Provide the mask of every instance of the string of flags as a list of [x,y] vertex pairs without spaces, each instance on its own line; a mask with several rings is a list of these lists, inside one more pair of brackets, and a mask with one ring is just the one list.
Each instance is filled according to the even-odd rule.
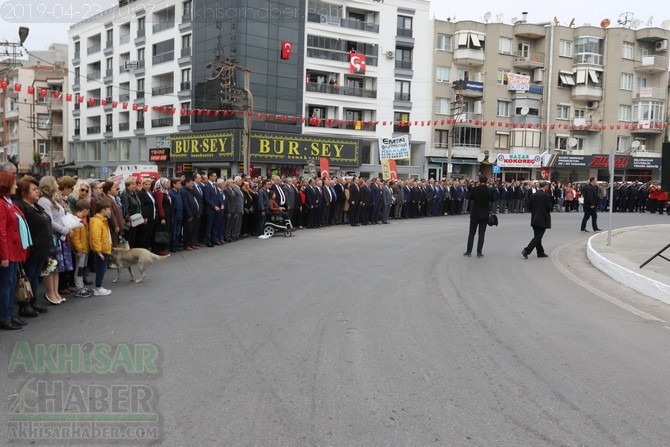
[[[174,115],[179,111],[179,116],[187,116],[240,117],[247,116],[253,119],[294,124],[298,122],[318,127],[324,126],[339,127],[343,125],[352,126],[356,129],[368,128],[372,126],[424,127],[457,124],[465,124],[484,127],[511,129],[576,130],[604,131],[609,130],[668,129],[668,122],[631,123],[589,124],[547,123],[513,123],[497,120],[485,120],[465,118],[450,118],[426,120],[396,121],[389,120],[385,121],[328,119],[316,117],[305,117],[236,110],[204,109],[187,108],[164,105],[148,105],[108,99],[109,98],[87,98],[81,95],[69,93],[65,94],[59,91],[30,85],[26,87],[26,92],[31,95],[37,93],[41,99],[50,97],[80,104],[86,103],[90,107],[98,105],[127,110],[147,112],[151,110],[157,112]],[[6,90],[10,87],[7,80],[0,80],[0,90]],[[23,88],[22,83],[14,83],[13,92],[21,92]]]

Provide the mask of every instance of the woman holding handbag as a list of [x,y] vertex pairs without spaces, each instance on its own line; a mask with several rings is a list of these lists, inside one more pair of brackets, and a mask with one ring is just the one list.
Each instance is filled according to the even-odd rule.
[[[153,189],[154,198],[155,198],[158,217],[158,224],[156,228],[156,234],[152,235],[153,242],[152,245],[153,252],[162,255],[169,255],[170,238],[172,231],[172,200],[169,193],[171,186],[170,180],[164,177],[160,177],[156,182]],[[156,239],[157,233],[164,233],[159,235]]]
[[15,174],[7,172],[0,172],[0,328],[6,330],[17,330],[27,323],[15,315],[14,296],[17,281],[17,277],[20,263],[25,261],[27,256],[27,249],[31,244],[29,231],[22,212],[11,198],[17,188]]
[[39,279],[48,259],[54,256],[53,241],[53,235],[50,218],[38,203],[40,196],[39,182],[31,176],[24,176],[17,183],[18,187],[16,203],[23,213],[29,228],[33,244],[30,248],[28,257],[24,264],[24,270],[33,290],[33,297],[30,301],[19,306],[19,316],[31,318],[36,317],[41,313],[47,313],[48,309],[37,302]]

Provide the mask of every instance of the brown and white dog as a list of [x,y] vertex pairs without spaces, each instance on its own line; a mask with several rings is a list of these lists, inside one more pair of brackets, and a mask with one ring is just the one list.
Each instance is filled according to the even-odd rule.
[[[115,263],[117,267],[117,275],[113,282],[115,283],[119,281],[121,274],[121,270],[125,268],[129,271],[131,277],[131,281],[138,283],[142,282],[146,276],[146,270],[149,265],[153,264],[154,260],[161,260],[170,256],[169,254],[164,256],[157,255],[144,248],[127,248],[127,242],[125,247],[121,246],[112,249],[111,261]],[[133,266],[137,266],[141,276],[135,281],[132,269]]]

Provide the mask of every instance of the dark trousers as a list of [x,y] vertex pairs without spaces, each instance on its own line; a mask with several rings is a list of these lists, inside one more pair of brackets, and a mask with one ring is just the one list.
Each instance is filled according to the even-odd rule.
[[45,263],[43,260],[39,261],[26,260],[23,265],[26,275],[30,282],[32,289],[33,293],[33,297],[30,302],[30,304],[36,302],[38,294],[39,281],[41,273]]
[[170,246],[170,251],[176,251],[181,246],[183,239],[182,233],[184,228],[184,224],[183,220],[177,220],[173,219],[172,234]]
[[95,287],[98,288],[102,287],[102,283],[107,269],[108,259],[108,255],[103,255],[102,259],[96,254],[94,255],[95,259],[96,273],[95,283]]
[[355,225],[359,224],[359,206],[356,202],[356,204],[350,204],[349,210],[348,215],[349,213],[349,221],[351,225]]
[[478,233],[477,250],[477,254],[481,254],[483,249],[488,218],[487,217],[483,218],[470,218],[470,224],[469,233],[466,252],[471,254],[474,242],[475,233]]
[[534,234],[533,237],[527,246],[524,250],[527,254],[531,254],[534,249],[537,249],[537,254],[539,255],[546,254],[542,245],[542,239],[545,232],[546,228],[534,225],[532,226]]
[[592,228],[594,231],[598,229],[597,222],[597,211],[596,207],[591,207],[584,205],[584,216],[582,220],[581,226],[581,230],[585,230],[589,218],[591,218]]

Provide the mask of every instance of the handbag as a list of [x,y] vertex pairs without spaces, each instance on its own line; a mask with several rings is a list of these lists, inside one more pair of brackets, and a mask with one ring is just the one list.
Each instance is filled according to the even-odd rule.
[[29,280],[26,275],[24,270],[22,264],[19,264],[17,282],[14,296],[15,302],[20,304],[30,302],[33,297],[33,292],[32,287]]
[[498,219],[497,214],[493,213],[490,213],[488,219],[488,223],[487,221],[488,226],[498,226]]
[[154,243],[160,245],[169,245],[170,243],[170,234],[166,231],[156,231],[154,235]]
[[141,213],[136,213],[129,216],[130,226],[132,227],[136,227],[143,224],[144,222],[144,218]]

